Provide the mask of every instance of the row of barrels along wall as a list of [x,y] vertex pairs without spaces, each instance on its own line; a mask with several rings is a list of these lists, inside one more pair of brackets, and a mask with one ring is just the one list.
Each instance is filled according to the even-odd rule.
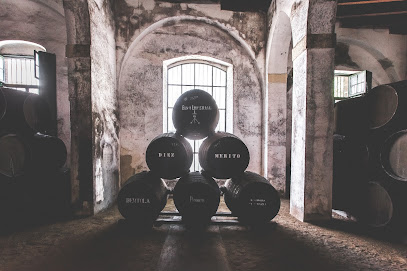
[[[168,189],[162,179],[171,179],[180,178],[175,185],[173,193],[174,203],[186,225],[196,227],[209,224],[211,218],[217,211],[220,201],[221,191],[214,178],[223,179],[229,179],[224,186],[225,195],[224,199],[228,207],[243,223],[252,224],[266,223],[276,216],[280,207],[280,199],[278,193],[265,178],[255,173],[245,171],[249,164],[250,156],[246,145],[235,135],[224,132],[215,132],[219,117],[219,111],[215,101],[211,95],[202,90],[195,89],[186,92],[179,97],[174,106],[172,118],[177,133],[166,133],[158,136],[151,141],[146,151],[146,163],[151,171],[137,174],[133,176],[125,183],[118,196],[118,204],[119,210],[124,217],[137,223],[151,226],[165,206],[168,195]],[[207,137],[203,142],[199,150],[199,162],[204,171],[201,172],[188,172],[194,158],[192,149],[186,138],[195,140]]]
[[67,154],[65,144],[57,137],[46,135],[51,126],[51,117],[48,103],[42,97],[38,95],[7,88],[0,88],[0,211],[2,218],[0,228],[8,229],[59,217],[64,215],[68,212],[70,203],[70,183],[69,170],[62,167],[66,164]]
[[378,86],[369,91],[366,95],[341,101],[335,104],[334,167],[333,200],[333,208],[349,212],[362,222],[373,227],[386,227],[397,232],[406,230],[407,222],[407,109],[407,80]]

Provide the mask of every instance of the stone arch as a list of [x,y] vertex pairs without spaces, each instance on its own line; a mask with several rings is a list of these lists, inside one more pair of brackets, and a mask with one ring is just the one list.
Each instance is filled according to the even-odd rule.
[[[372,46],[362,41],[356,39],[348,38],[338,38],[337,41],[339,43],[343,43],[347,45],[352,45],[357,47],[361,49],[365,52],[372,58],[377,61],[377,65],[373,66],[371,71],[373,72],[380,73],[382,78],[384,75],[388,77],[389,82],[380,82],[382,84],[399,81],[400,79],[393,65],[388,64],[392,62],[388,60],[384,54]],[[360,67],[367,70],[367,67]]]
[[[243,39],[218,22],[209,19],[190,16],[183,16],[164,19],[150,26],[134,39],[125,53],[119,69],[118,82],[119,103],[121,124],[120,135],[121,143],[121,161],[126,161],[121,164],[123,180],[135,172],[147,169],[143,154],[149,142],[156,136],[162,132],[162,111],[155,108],[162,108],[162,98],[163,86],[162,77],[163,61],[174,58],[189,55],[209,56],[231,64],[234,68],[234,94],[233,101],[234,117],[233,121],[234,133],[245,140],[252,157],[249,169],[256,172],[262,172],[263,135],[262,110],[264,80],[253,51]],[[137,78],[138,83],[134,84],[133,78]],[[148,125],[154,119],[154,125]],[[139,108],[134,111],[130,108]],[[139,101],[144,101],[142,105]]]
[[200,22],[217,27],[219,30],[223,31],[233,38],[234,40],[244,48],[246,52],[251,58],[254,63],[256,63],[256,71],[261,79],[262,78],[260,68],[257,63],[254,51],[251,48],[244,39],[234,32],[229,30],[226,26],[217,21],[205,17],[183,16],[178,16],[174,17],[170,17],[166,18],[154,23],[149,26],[142,32],[137,36],[130,41],[130,45],[127,50],[122,60],[118,74],[118,86],[121,82],[121,73],[129,57],[129,53],[133,51],[140,41],[148,35],[157,29],[163,27],[167,25],[171,25],[176,24],[182,22],[195,21]]
[[280,11],[277,15],[274,23],[270,31],[270,36],[267,49],[266,63],[267,79],[267,97],[266,101],[267,115],[267,151],[268,155],[267,160],[267,177],[279,192],[286,194],[286,129],[287,107],[287,74],[288,62],[290,54],[290,45],[292,38],[292,32],[290,18],[284,11]]

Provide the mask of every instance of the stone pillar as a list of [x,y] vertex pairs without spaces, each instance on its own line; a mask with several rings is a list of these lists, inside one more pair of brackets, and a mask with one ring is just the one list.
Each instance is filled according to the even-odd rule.
[[68,80],[70,107],[71,112],[70,116],[71,122],[71,171],[72,203],[75,212],[88,215],[93,213],[93,176],[92,153],[92,117],[91,94],[91,69],[90,46],[90,23],[88,6],[86,0],[75,1],[73,0],[64,0],[65,17],[67,26],[67,36],[66,55],[68,62]]
[[114,203],[119,187],[119,148],[117,111],[116,78],[115,72],[116,68],[114,26],[113,14],[110,1],[80,0],[64,0],[64,5],[67,28],[67,35],[66,56],[68,60],[68,72],[69,96],[71,107],[71,169],[72,201],[75,212],[82,215],[91,215],[108,207]]
[[[333,145],[332,141],[333,135],[333,92],[334,54],[335,40],[334,27],[336,8],[336,1],[311,1],[297,7],[292,16],[293,34],[293,98],[292,117],[293,121],[292,142],[292,157],[290,213],[299,220],[304,221],[327,220],[331,218],[332,208],[332,161]],[[308,18],[305,23],[304,18]]]

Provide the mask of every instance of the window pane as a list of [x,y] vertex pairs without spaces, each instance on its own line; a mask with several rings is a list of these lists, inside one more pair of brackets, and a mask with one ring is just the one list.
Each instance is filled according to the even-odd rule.
[[198,63],[196,64],[195,65],[195,85],[204,86],[211,86],[212,84],[212,66],[204,64],[200,64]]
[[226,88],[224,87],[214,87],[213,91],[213,95],[215,100],[217,104],[219,109],[226,109]]
[[176,101],[181,94],[181,86],[173,86],[169,85],[168,88],[168,105],[169,107],[173,107]]
[[181,85],[181,66],[178,66],[168,69],[168,77],[167,75],[168,84],[174,84]]
[[215,130],[218,131],[226,131],[226,127],[225,114],[226,114],[225,110],[219,110],[219,121],[217,126]]
[[216,86],[226,86],[226,72],[218,68],[214,67],[213,68],[213,85]]
[[34,61],[32,58],[18,57],[4,57],[4,82],[7,84],[17,84],[23,86],[30,85],[39,86],[39,80],[34,77]]
[[173,111],[170,107],[167,112],[168,112],[167,116],[168,130],[167,132],[175,132],[176,130],[173,124],[172,117],[172,111]]
[[201,168],[199,164],[199,160],[198,153],[195,153],[194,156],[194,162],[195,166],[193,170],[194,171],[200,171],[201,169]]
[[204,140],[204,139],[200,140],[195,140],[195,148],[196,152],[198,152],[201,145]]
[[182,86],[182,93],[185,93],[186,91],[194,89],[194,86]]
[[212,95],[212,87],[207,87],[197,86],[196,88],[207,92]]
[[182,70],[182,84],[185,85],[194,85],[194,64],[183,64],[182,66],[181,64]]
[[186,139],[191,146],[191,147],[193,150],[194,152],[194,140]]
[[39,94],[39,89],[37,88],[30,88],[29,91],[30,93]]

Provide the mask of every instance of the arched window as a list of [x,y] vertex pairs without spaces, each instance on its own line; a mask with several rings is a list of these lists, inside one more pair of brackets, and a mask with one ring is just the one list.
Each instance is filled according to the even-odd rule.
[[[163,70],[164,71],[163,82],[164,89],[163,94],[163,132],[176,132],[172,120],[172,109],[179,96],[185,92],[192,89],[201,89],[211,94],[217,103],[220,115],[218,125],[215,131],[225,131],[233,134],[233,65],[213,58],[201,56],[187,56],[164,61]],[[198,158],[198,153],[200,145],[203,140],[188,140],[193,148],[194,158],[190,171],[197,171],[201,169]]]
[[38,44],[30,42],[18,40],[8,40],[4,41],[0,41],[0,86],[4,86],[6,87],[38,94],[39,90],[39,81],[35,74],[38,74],[38,67],[35,66],[34,51],[46,51],[44,47]]

